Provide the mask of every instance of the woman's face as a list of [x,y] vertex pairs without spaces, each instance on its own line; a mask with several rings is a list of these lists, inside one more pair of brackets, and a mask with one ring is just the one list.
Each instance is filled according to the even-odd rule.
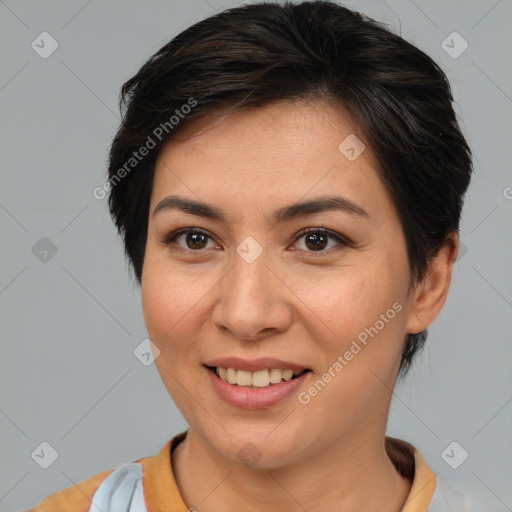
[[[157,161],[151,200],[146,251],[142,277],[143,313],[150,338],[161,352],[156,362],[162,381],[191,428],[215,453],[235,462],[248,455],[256,466],[272,467],[295,462],[350,440],[376,438],[384,434],[388,406],[406,335],[412,324],[412,295],[408,295],[409,271],[404,235],[394,205],[378,177],[368,149],[364,151],[354,137],[355,129],[334,106],[280,102],[254,110],[232,114],[206,131],[206,119],[195,121],[164,147]],[[240,384],[226,383],[206,366],[246,370],[227,374]],[[290,373],[275,370],[309,370],[297,379],[284,380]],[[266,385],[271,377],[277,383]]]

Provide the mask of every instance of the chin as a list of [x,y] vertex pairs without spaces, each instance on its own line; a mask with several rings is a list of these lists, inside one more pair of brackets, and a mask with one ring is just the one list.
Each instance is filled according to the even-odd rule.
[[282,429],[281,436],[271,432],[275,427],[250,425],[249,427],[241,426],[239,435],[230,430],[228,434],[220,428],[223,433],[222,438],[217,437],[213,439],[208,435],[204,436],[219,456],[231,462],[248,468],[263,469],[271,469],[285,466],[293,463],[299,454],[299,448],[303,448],[303,439],[298,435],[296,441],[287,428]]

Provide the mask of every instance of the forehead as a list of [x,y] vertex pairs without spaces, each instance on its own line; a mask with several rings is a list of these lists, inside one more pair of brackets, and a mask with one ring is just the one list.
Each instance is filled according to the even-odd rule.
[[[347,112],[339,103],[323,101],[309,102],[303,100],[291,101],[287,100],[269,103],[265,106],[226,113],[210,114],[189,121],[185,120],[185,126],[167,143],[162,152],[171,151],[178,146],[181,153],[203,154],[207,151],[212,155],[217,149],[219,155],[228,151],[244,151],[248,155],[266,157],[270,154],[279,155],[285,158],[292,158],[296,155],[315,151],[317,159],[322,149],[332,149],[333,143],[338,142],[335,147],[351,134],[364,142],[365,138]],[[367,142],[363,157],[368,160],[372,158]]]
[[168,194],[178,194],[219,204],[236,201],[262,210],[271,203],[296,201],[311,196],[339,193],[360,203],[368,210],[384,210],[390,206],[390,200],[375,170],[374,158],[362,134],[342,109],[327,103],[286,102],[274,103],[260,108],[235,112],[224,117],[206,116],[190,122],[162,149],[156,163],[152,201],[152,208]]

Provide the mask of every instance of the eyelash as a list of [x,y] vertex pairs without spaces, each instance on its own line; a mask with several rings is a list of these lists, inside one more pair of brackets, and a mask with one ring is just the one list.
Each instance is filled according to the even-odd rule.
[[[314,233],[324,235],[336,241],[340,246],[325,250],[315,251],[301,250],[314,255],[330,254],[334,250],[346,247],[353,245],[351,241],[337,233],[324,228],[307,228],[300,231],[294,239],[293,244],[309,233]],[[200,228],[182,228],[168,235],[163,242],[167,246],[171,245],[179,236],[190,233],[195,234],[201,234],[207,237],[211,240],[214,240],[207,232]],[[192,253],[200,253],[206,249],[195,250],[191,249],[179,248],[185,251]]]

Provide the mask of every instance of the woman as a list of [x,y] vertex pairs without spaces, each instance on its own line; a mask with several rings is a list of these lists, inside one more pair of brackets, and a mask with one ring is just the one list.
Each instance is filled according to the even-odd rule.
[[442,70],[420,50],[361,15],[327,1],[290,4],[256,4],[225,11],[188,28],[157,52],[122,88],[123,119],[110,151],[108,191],[110,209],[141,290],[144,316],[158,370],[167,389],[189,425],[187,430],[169,440],[159,454],[104,472],[43,500],[33,511],[162,511],[275,510],[415,512],[459,510],[464,498],[437,479],[413,445],[385,436],[390,400],[398,375],[404,376],[426,338],[426,330],[444,306],[458,249],[458,232],[462,203],[472,172],[471,153],[455,118],[449,84]]

